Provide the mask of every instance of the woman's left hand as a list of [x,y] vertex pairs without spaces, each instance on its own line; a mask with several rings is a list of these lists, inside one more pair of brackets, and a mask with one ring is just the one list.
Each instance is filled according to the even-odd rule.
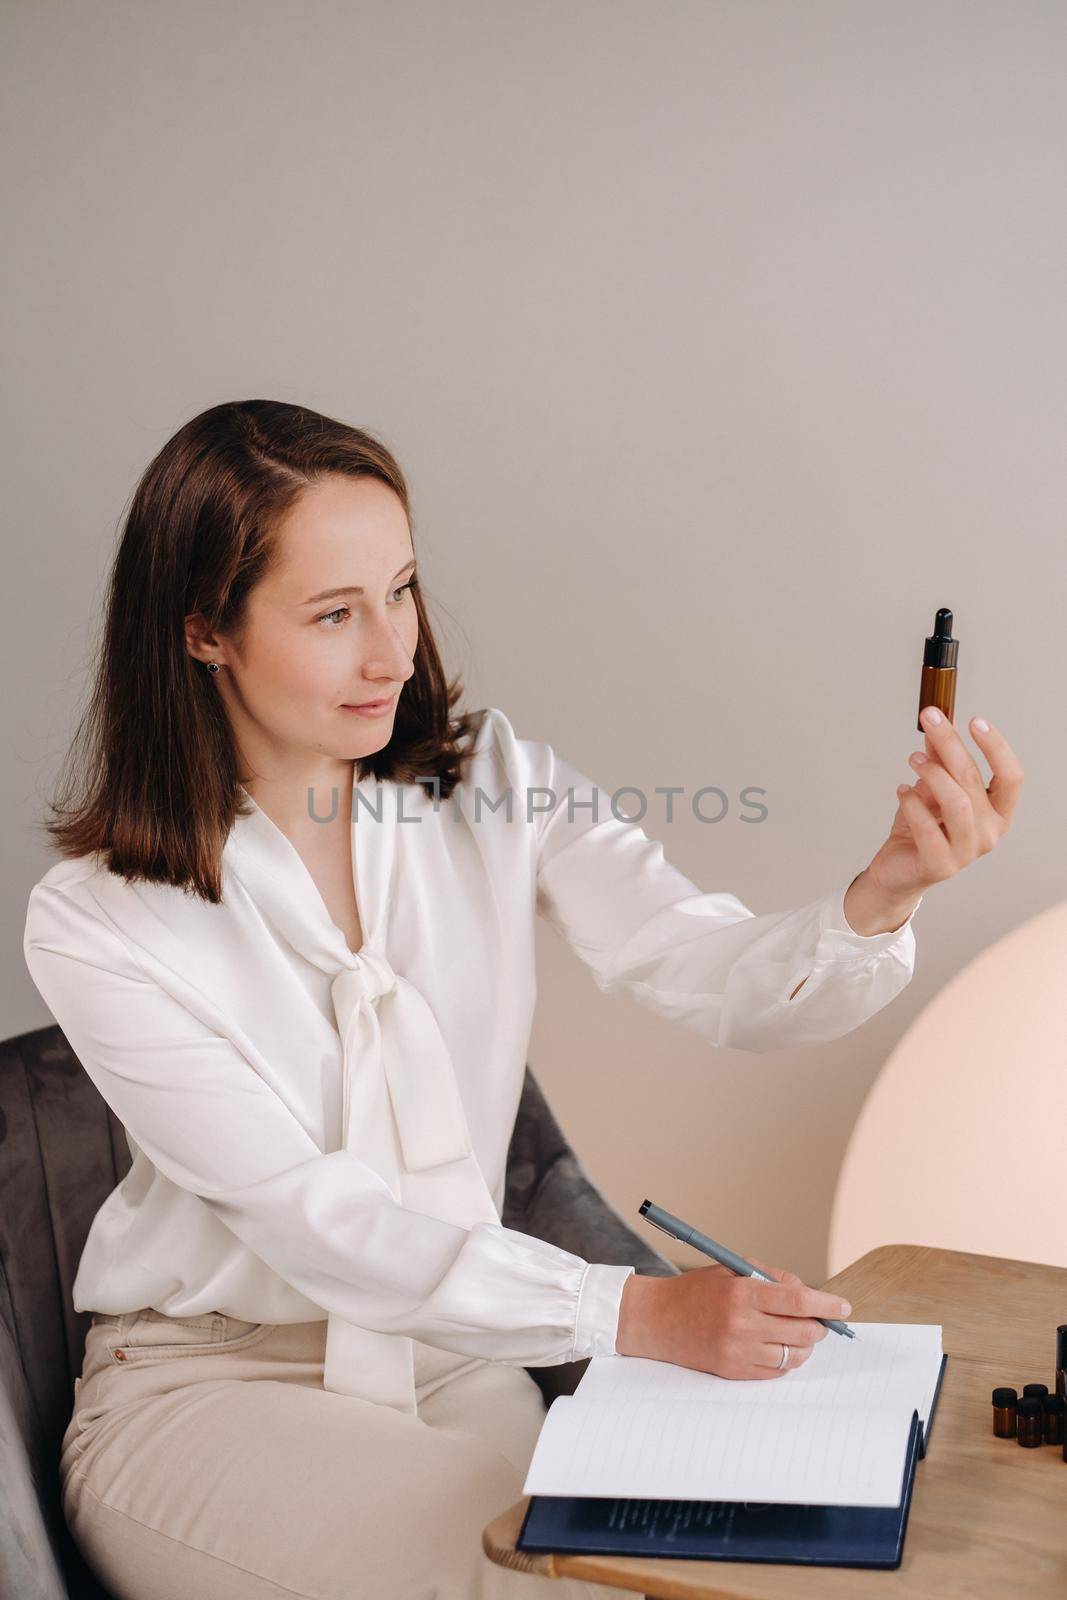
[[867,878],[889,906],[918,898],[930,885],[948,879],[980,857],[989,853],[1009,829],[1024,781],[1024,771],[1009,743],[998,730],[974,718],[969,726],[994,775],[988,786],[951,721],[928,706],[920,715],[926,731],[925,754],[915,753],[909,758],[918,778],[914,786],[898,789],[898,808],[889,836],[866,870]]

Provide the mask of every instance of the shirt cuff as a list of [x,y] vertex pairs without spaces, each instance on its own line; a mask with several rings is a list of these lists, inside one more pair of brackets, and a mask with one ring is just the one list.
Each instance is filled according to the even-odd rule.
[[825,896],[820,908],[818,959],[844,960],[864,958],[870,954],[889,947],[907,937],[912,920],[922,901],[922,896],[899,928],[872,935],[863,935],[851,928],[844,911],[845,897],[853,881]]
[[626,1281],[635,1273],[636,1267],[588,1263],[580,1283],[572,1361],[594,1356],[615,1354],[621,1301]]

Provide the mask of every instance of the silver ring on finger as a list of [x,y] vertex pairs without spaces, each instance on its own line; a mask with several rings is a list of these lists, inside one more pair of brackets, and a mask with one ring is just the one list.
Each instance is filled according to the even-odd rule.
[[789,1347],[783,1343],[782,1346],[782,1356],[775,1370],[783,1370],[787,1366],[789,1358]]

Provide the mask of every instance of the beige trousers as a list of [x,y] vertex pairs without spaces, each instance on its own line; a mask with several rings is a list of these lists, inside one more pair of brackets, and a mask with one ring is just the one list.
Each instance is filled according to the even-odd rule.
[[480,1543],[484,1525],[518,1500],[545,1412],[541,1391],[523,1368],[455,1355],[415,1342],[417,1416],[322,1389],[326,1321],[281,1325],[246,1322],[217,1313],[176,1319],[144,1309],[119,1316],[94,1315],[59,1465],[63,1511],[72,1536],[92,1570],[116,1600],[421,1600],[633,1600],[633,1591],[512,1571],[488,1560]]

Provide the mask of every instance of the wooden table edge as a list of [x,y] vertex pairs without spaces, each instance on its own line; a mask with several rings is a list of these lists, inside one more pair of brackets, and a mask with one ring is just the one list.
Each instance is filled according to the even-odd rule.
[[[573,1577],[625,1589],[648,1596],[654,1587],[654,1600],[694,1600],[692,1578],[683,1584],[671,1583],[671,1558],[523,1552],[515,1546],[530,1499],[526,1496],[491,1521],[482,1532],[484,1554],[498,1565],[553,1578]],[[867,1273],[877,1261],[879,1285],[883,1291],[908,1273],[916,1258],[940,1248],[897,1242],[877,1246],[824,1281],[820,1288],[843,1292],[854,1298],[852,1286],[841,1282]],[[724,1591],[715,1583],[715,1561],[684,1564],[701,1566],[700,1600],[738,1600],[736,1586]],[[941,1252],[981,1257],[982,1252]],[[1009,1262],[1013,1259],[990,1256],[985,1259]]]

